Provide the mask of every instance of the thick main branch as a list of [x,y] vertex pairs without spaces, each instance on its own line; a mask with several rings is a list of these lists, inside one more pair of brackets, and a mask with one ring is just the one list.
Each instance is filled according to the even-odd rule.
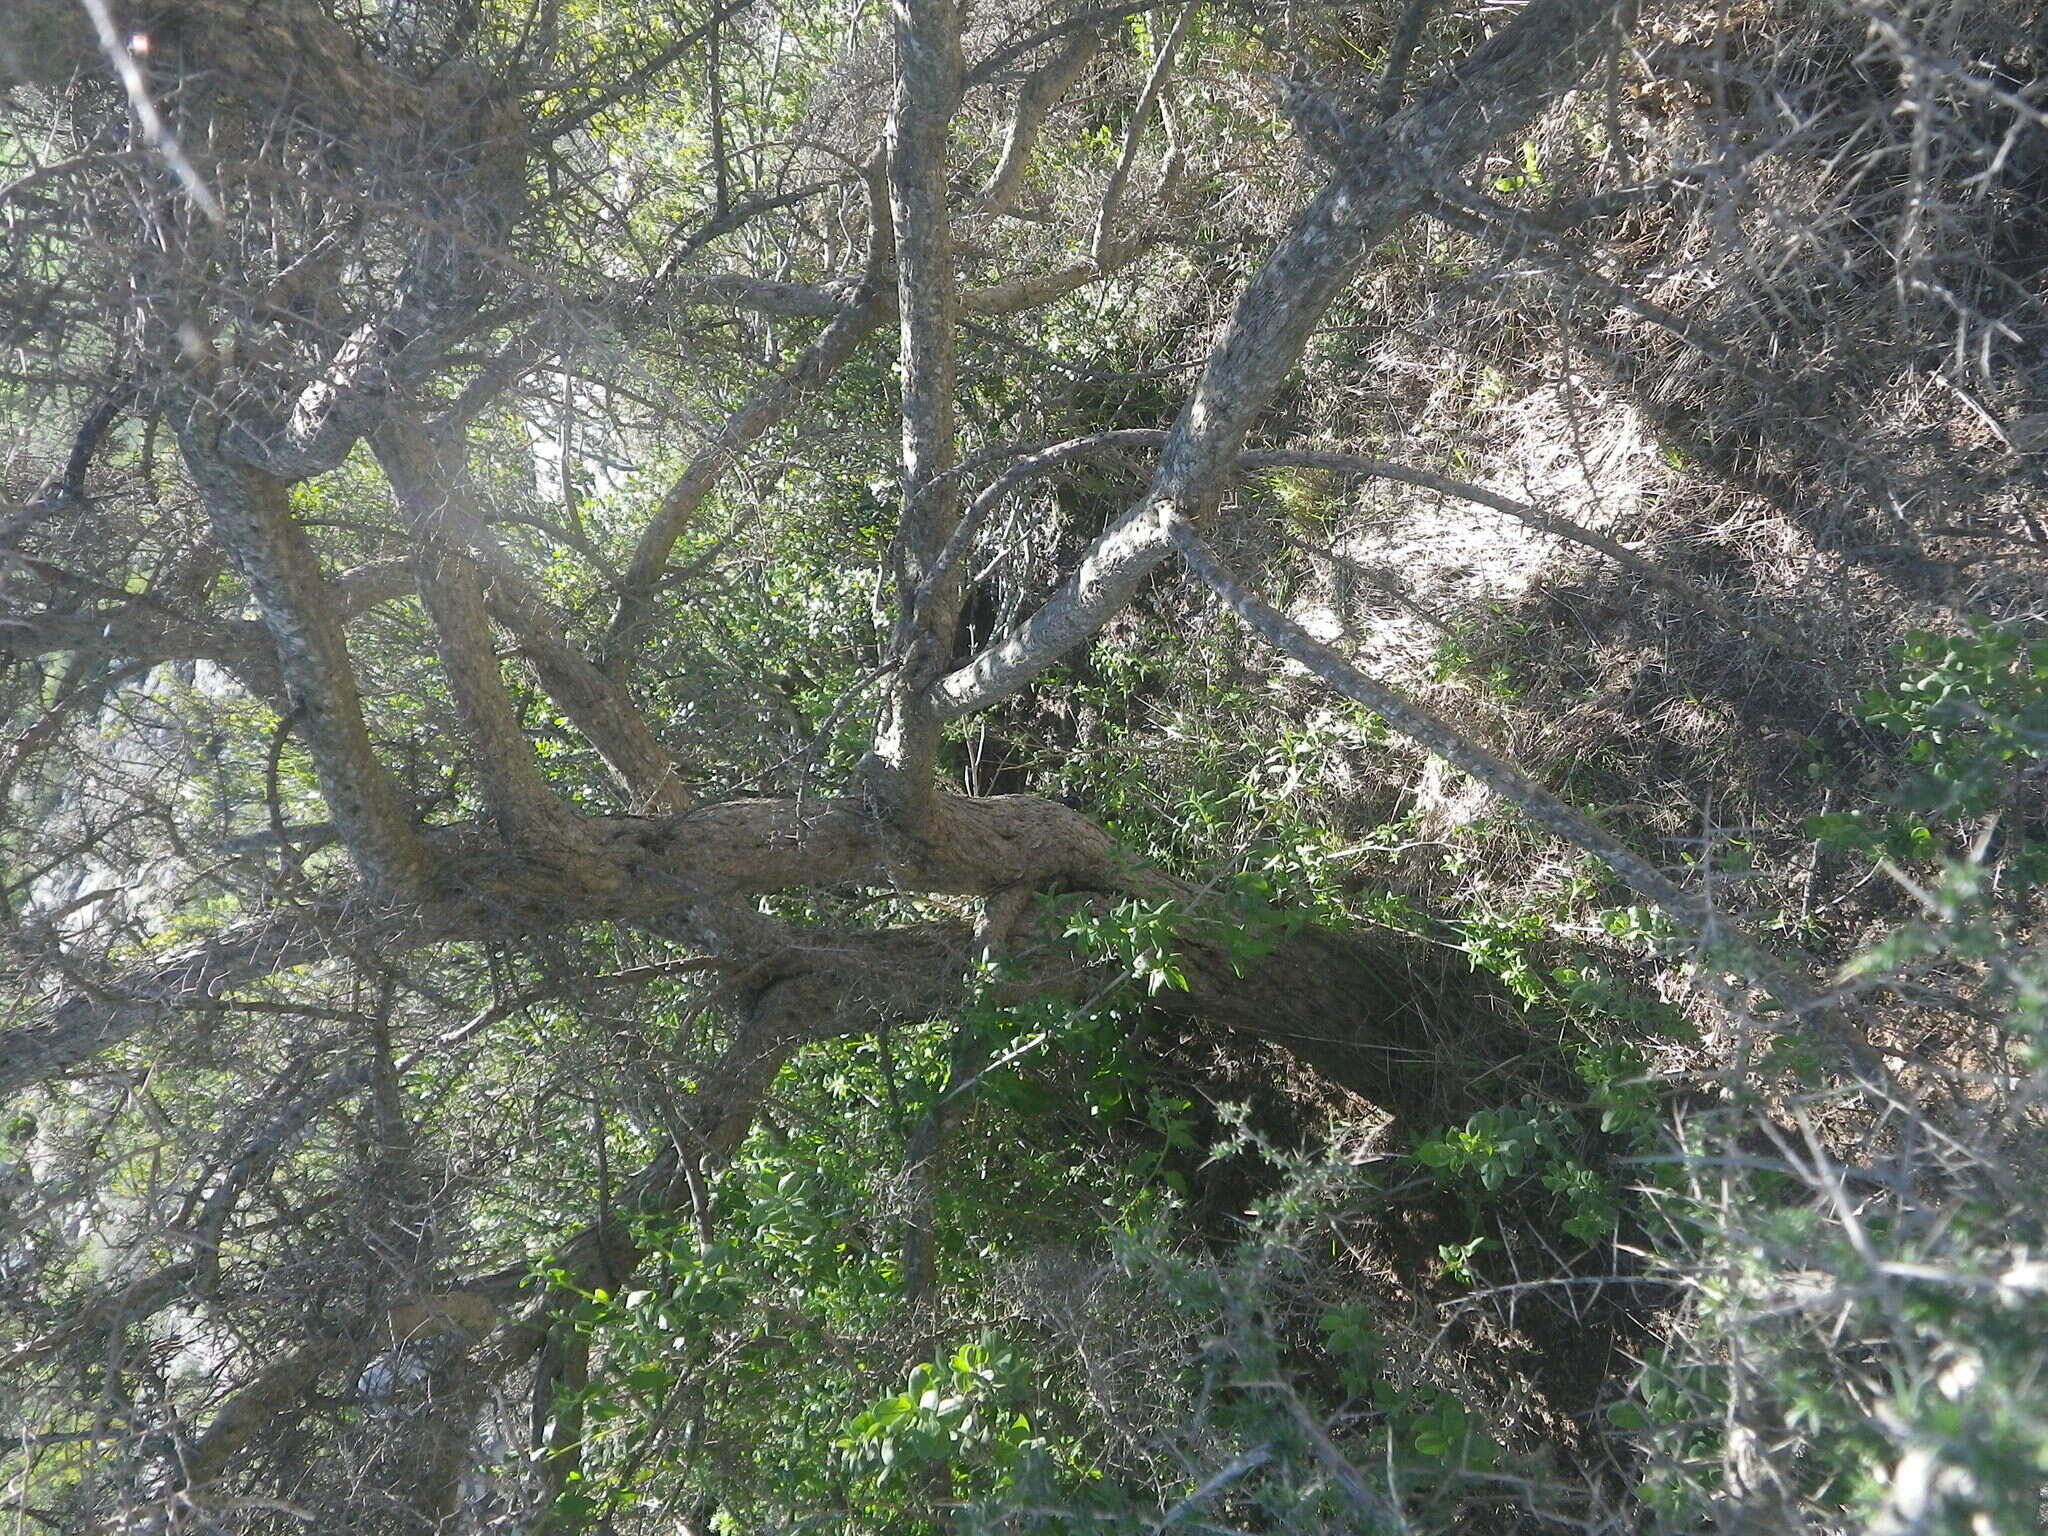
[[180,433],[186,467],[200,492],[218,540],[242,573],[273,644],[289,705],[313,758],[320,789],[344,841],[373,885],[392,894],[414,893],[422,884],[428,867],[411,808],[397,780],[378,761],[371,744],[333,590],[291,510],[285,483],[221,454],[206,411],[195,408]]
[[957,574],[935,568],[958,515],[958,485],[947,476],[958,454],[955,361],[956,289],[946,167],[947,130],[960,95],[963,70],[959,12],[952,0],[899,0],[893,15],[898,74],[887,167],[891,213],[896,238],[901,390],[902,502],[892,554],[898,611],[890,655],[894,665],[864,776],[877,815],[900,837],[921,837],[934,793],[931,775],[939,728],[924,699],[926,687],[943,666],[938,638],[950,632],[961,601]]
[[1209,354],[1200,382],[1175,423],[1146,494],[1092,544],[1069,579],[1023,624],[936,686],[938,713],[954,718],[1007,697],[1094,634],[1131,600],[1143,579],[1172,553],[1161,512],[1173,512],[1202,527],[1213,512],[1250,428],[1299,361],[1313,329],[1369,251],[1424,206],[1434,179],[1453,172],[1526,125],[1590,66],[1619,7],[1618,0],[1532,0],[1515,20],[1478,49],[1452,78],[1380,130],[1351,131],[1337,172],[1249,284]]

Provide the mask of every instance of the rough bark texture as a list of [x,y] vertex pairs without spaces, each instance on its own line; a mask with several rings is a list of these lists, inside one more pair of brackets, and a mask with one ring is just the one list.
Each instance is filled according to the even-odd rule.
[[202,495],[217,538],[244,576],[274,647],[290,710],[308,740],[324,797],[343,838],[375,886],[397,895],[418,890],[426,874],[425,855],[401,788],[373,753],[332,589],[291,513],[285,482],[235,463],[222,454],[205,412],[194,411],[181,434],[186,466]]
[[960,95],[963,72],[959,12],[950,0],[907,0],[895,8],[896,88],[890,135],[888,181],[896,250],[901,369],[901,507],[892,558],[897,610],[891,646],[893,665],[865,773],[866,789],[875,812],[896,838],[912,843],[924,836],[931,815],[938,723],[925,702],[926,688],[942,667],[941,636],[950,636],[962,599],[957,571],[940,570],[937,563],[958,519],[959,486],[949,473],[957,458],[955,343],[957,300],[946,161],[947,131]]
[[1620,7],[1614,0],[1534,0],[1443,86],[1378,130],[1355,129],[1337,172],[1248,285],[1213,348],[1194,392],[1179,414],[1144,498],[1092,543],[1073,574],[1027,622],[936,685],[937,709],[950,719],[1005,698],[1100,630],[1172,551],[1159,513],[1170,510],[1201,528],[1215,509],[1248,432],[1298,360],[1314,326],[1371,248],[1422,206],[1431,179],[1454,174],[1487,148],[1519,130],[1542,108],[1575,83],[1598,52]]

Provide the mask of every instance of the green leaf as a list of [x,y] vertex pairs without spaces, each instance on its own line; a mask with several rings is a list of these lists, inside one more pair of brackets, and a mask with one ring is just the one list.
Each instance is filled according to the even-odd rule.
[[1621,1399],[1607,1405],[1605,1412],[1606,1419],[1616,1428],[1625,1431],[1639,1431],[1651,1428],[1651,1420],[1633,1400]]

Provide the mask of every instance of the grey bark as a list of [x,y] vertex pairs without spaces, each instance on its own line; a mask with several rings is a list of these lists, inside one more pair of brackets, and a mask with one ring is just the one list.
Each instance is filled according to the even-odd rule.
[[373,753],[333,591],[291,510],[284,481],[232,461],[219,449],[218,424],[204,408],[193,409],[179,434],[185,463],[202,496],[218,542],[242,572],[273,644],[287,699],[311,752],[322,793],[343,839],[373,887],[396,894],[413,894],[424,882],[427,861],[403,791]]
[[957,518],[959,489],[950,473],[957,456],[955,338],[957,303],[946,162],[948,128],[959,100],[964,69],[958,7],[950,0],[903,0],[892,12],[898,72],[888,159],[888,185],[895,238],[901,391],[901,512],[891,551],[897,608],[890,675],[864,773],[865,788],[875,812],[894,837],[913,840],[924,836],[934,794],[932,767],[939,727],[925,700],[925,690],[944,665],[941,636],[949,636],[961,602],[958,575],[936,567]]
[[429,621],[442,674],[447,681],[458,727],[478,774],[483,794],[505,837],[544,859],[575,837],[571,814],[541,777],[505,685],[487,615],[483,578],[468,548],[467,529],[477,521],[472,511],[458,505],[465,493],[459,483],[465,455],[458,439],[437,439],[417,424],[394,414],[372,440],[378,461],[409,519],[414,551],[412,561],[421,604]]
[[1252,425],[1299,360],[1315,325],[1371,248],[1423,206],[1431,179],[1453,172],[1522,127],[1590,68],[1620,7],[1620,0],[1532,0],[1513,21],[1481,46],[1448,81],[1379,130],[1354,130],[1335,175],[1249,284],[1208,356],[1200,382],[1175,423],[1146,495],[1092,544],[1069,579],[1024,623],[936,685],[935,700],[940,715],[949,719],[997,703],[1092,636],[1133,597],[1143,579],[1172,553],[1161,513],[1172,512],[1204,526]]
[[1103,32],[1089,27],[1075,33],[1020,85],[998,163],[969,214],[975,219],[994,219],[1006,213],[1015,201],[1046,118],[1103,45]]

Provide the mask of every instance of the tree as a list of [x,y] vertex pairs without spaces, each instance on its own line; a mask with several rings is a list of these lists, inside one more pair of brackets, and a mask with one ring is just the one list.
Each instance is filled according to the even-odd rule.
[[[1036,1019],[1084,1020],[1114,991],[1157,1028],[1284,1050],[1419,1133],[1493,1105],[1487,1073],[1538,1054],[1525,998],[1398,930],[1290,916],[1268,891],[1121,842],[1095,807],[959,767],[964,739],[1042,730],[1104,632],[1133,623],[1176,567],[1263,642],[1596,861],[1683,934],[1806,1025],[1844,1070],[1870,1067],[1861,1035],[1723,902],[1309,633],[1244,575],[1227,506],[1253,473],[1393,480],[1477,503],[1624,568],[1687,613],[1799,658],[1806,638],[1560,512],[1413,464],[1253,434],[1305,415],[1287,392],[1375,255],[1427,217],[1553,285],[1560,332],[1656,413],[1659,382],[1604,330],[1620,314],[1740,395],[1739,432],[1665,418],[1666,438],[1749,491],[1771,493],[1775,459],[1841,477],[1836,551],[1868,542],[1863,515],[1918,547],[1932,526],[1799,355],[1854,342],[1846,319],[1760,313],[1787,291],[1730,268],[1708,297],[1666,308],[1620,233],[1636,209],[1796,221],[1831,259],[1848,226],[1886,220],[1903,356],[1945,311],[1964,358],[2035,323],[1994,263],[1955,266],[1983,221],[1959,189],[2008,195],[2040,123],[1997,25],[1943,51],[1889,12],[1811,21],[1808,56],[1744,54],[1757,72],[1894,70],[1838,121],[1752,106],[1767,125],[1638,179],[1619,122],[1667,91],[1756,91],[1608,0],[1534,0],[1514,11],[1294,17],[1181,5],[975,9],[929,0],[842,19],[756,7],[196,0],[117,6],[34,0],[2,20],[9,416],[7,868],[15,997],[0,1082],[25,1105],[46,1188],[3,1260],[24,1279],[8,1359],[59,1411],[21,1465],[18,1503],[137,1528],[439,1529],[595,1521],[592,1335],[681,1232],[715,1247],[722,1178],[798,1053],[947,1022],[935,1090],[896,1116],[903,1176],[886,1240],[909,1317],[937,1304],[936,1203],[956,1122]],[[1840,151],[1883,184],[1870,207],[1700,186]],[[705,1387],[666,1374],[643,1460],[688,1491]],[[519,1127],[462,1100],[518,1093],[557,1168],[501,1176]],[[1860,143],[1891,91],[1922,115],[1900,170]],[[1088,475],[1123,504],[1046,516],[1033,498],[1056,476]],[[1260,181],[1234,137],[1283,125],[1304,164]],[[112,1262],[85,1265],[60,1223],[84,1199]],[[2000,516],[1989,487],[1940,524]],[[1216,208],[1240,185],[1295,207]],[[188,1320],[174,1361],[152,1346],[166,1317]],[[537,1451],[527,1482],[502,1468],[521,1434]]]

